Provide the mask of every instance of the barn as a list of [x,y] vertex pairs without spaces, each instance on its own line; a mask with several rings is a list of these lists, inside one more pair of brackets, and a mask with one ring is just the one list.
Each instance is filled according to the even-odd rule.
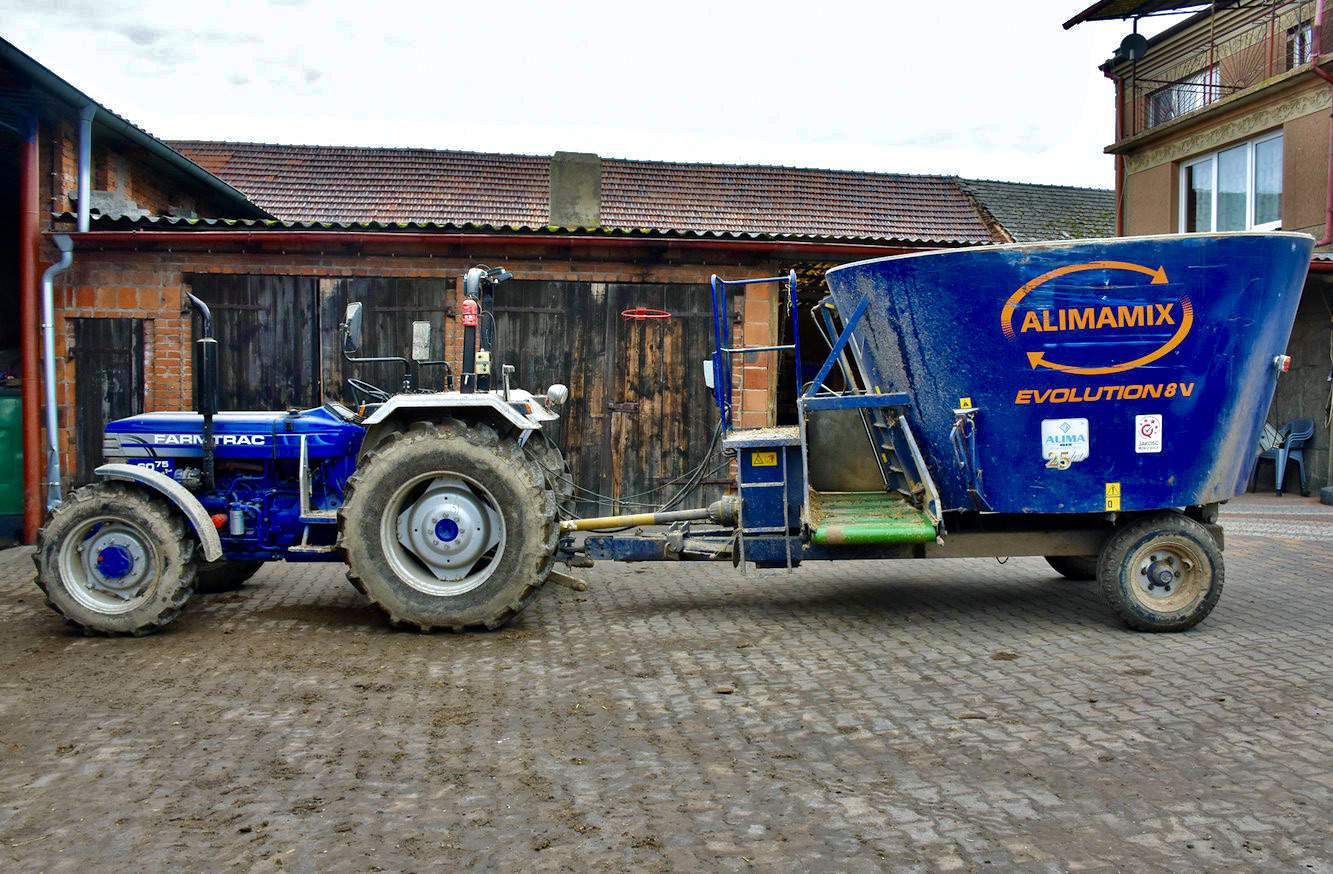
[[[244,409],[303,407],[346,396],[339,330],[343,307],[353,300],[365,305],[367,354],[407,354],[414,320],[430,321],[434,356],[461,361],[461,273],[477,264],[504,265],[517,277],[499,288],[482,324],[493,333],[494,367],[513,365],[515,384],[536,389],[561,381],[572,388],[566,416],[555,434],[570,458],[584,510],[607,511],[654,503],[686,471],[710,465],[711,399],[699,366],[711,349],[709,278],[800,274],[802,309],[822,297],[822,269],[858,258],[1020,239],[1029,227],[1056,228],[1052,236],[1106,234],[1113,205],[1106,191],[961,180],[955,177],[612,159],[590,154],[518,155],[435,150],[161,141],[97,103],[11,45],[0,41],[0,137],[4,143],[0,187],[22,205],[15,226],[0,229],[4,281],[0,349],[13,349],[13,375],[22,392],[21,491],[28,536],[35,530],[51,471],[64,488],[88,481],[99,460],[104,422],[147,409],[184,411],[193,405],[193,320],[184,295],[191,292],[211,305],[222,346],[223,407]],[[39,269],[59,260],[52,241],[64,233],[73,241],[72,263],[52,281],[56,457],[47,459],[39,389]],[[779,386],[773,352],[744,362],[736,424],[752,427],[789,421],[791,386]],[[750,286],[729,313],[736,331],[749,346],[789,342],[790,328],[773,287]],[[668,319],[646,321],[622,317],[640,306],[666,311]],[[392,386],[393,373],[360,367],[356,377]],[[822,343],[813,332],[802,345],[814,368]],[[1008,231],[998,213],[1028,203]]]

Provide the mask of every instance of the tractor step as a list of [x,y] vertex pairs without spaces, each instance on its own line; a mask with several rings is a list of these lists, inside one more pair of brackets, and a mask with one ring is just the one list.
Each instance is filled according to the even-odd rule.
[[288,547],[286,552],[290,553],[307,554],[328,554],[336,551],[339,547],[328,545],[319,545],[299,544]]
[[937,536],[936,526],[927,515],[896,494],[885,492],[838,492],[820,493],[812,490],[809,495],[811,538],[813,543],[820,545],[871,545],[933,542]]

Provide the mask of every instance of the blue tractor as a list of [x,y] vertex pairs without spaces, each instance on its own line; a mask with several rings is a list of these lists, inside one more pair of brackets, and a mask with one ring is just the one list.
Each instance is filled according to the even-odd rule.
[[[494,628],[520,612],[549,576],[558,546],[558,510],[570,491],[569,475],[560,452],[540,435],[543,424],[559,418],[552,410],[567,398],[567,388],[555,384],[541,396],[509,387],[507,367],[498,386],[490,385],[488,351],[477,347],[478,302],[485,287],[509,278],[507,271],[474,268],[465,275],[463,368],[456,388],[448,363],[418,358],[355,358],[361,346],[361,304],[349,304],[343,329],[344,355],[349,362],[401,363],[404,381],[388,390],[354,379],[347,380],[356,409],[338,403],[288,412],[219,412],[218,408],[218,346],[207,305],[190,295],[202,319],[198,412],[143,414],[108,425],[98,481],[75,492],[54,511],[40,533],[36,552],[37,580],[51,606],[73,623],[95,632],[140,635],[157,631],[177,617],[195,591],[237,586],[268,561],[346,561],[351,583],[401,625],[423,629]],[[430,328],[419,322],[416,337]]]

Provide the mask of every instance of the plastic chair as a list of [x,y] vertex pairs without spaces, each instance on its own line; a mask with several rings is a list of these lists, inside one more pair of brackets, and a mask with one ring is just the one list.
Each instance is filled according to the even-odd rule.
[[1282,496],[1286,469],[1288,461],[1293,461],[1298,465],[1300,495],[1309,496],[1306,474],[1304,467],[1304,445],[1314,435],[1314,423],[1312,419],[1298,419],[1288,423],[1279,430],[1279,441],[1276,447],[1261,451],[1256,459],[1254,478],[1256,478],[1260,461],[1268,460],[1274,462],[1275,495]]

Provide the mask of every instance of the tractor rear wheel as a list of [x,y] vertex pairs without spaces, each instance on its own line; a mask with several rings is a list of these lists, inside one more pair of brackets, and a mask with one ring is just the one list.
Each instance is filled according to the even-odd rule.
[[224,561],[201,564],[196,575],[195,592],[201,594],[212,594],[237,591],[267,563],[260,561]]
[[36,583],[45,594],[49,606],[85,630],[114,635],[142,635],[158,631],[177,617],[193,592],[197,567],[196,539],[183,517],[164,499],[139,487],[114,483],[98,483],[76,490],[39,532],[34,560],[37,567]]
[[557,495],[561,518],[573,518],[575,509],[573,477],[562,451],[552,443],[548,442],[543,435],[536,435],[524,447],[525,453],[538,465],[546,486]]
[[348,560],[350,580],[398,624],[424,629],[498,628],[520,613],[545,581],[552,564],[558,536],[557,499],[514,439],[500,436],[489,426],[448,420],[442,424],[419,422],[389,437],[365,456],[350,481],[340,520],[340,539]]

